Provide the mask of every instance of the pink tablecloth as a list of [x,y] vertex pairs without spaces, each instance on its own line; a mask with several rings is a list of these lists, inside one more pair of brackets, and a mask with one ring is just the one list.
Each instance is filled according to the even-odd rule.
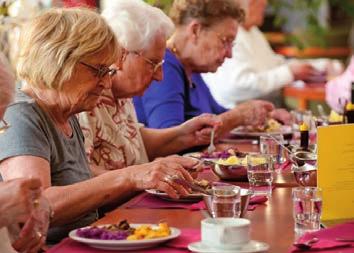
[[[163,208],[161,209],[176,208],[194,210],[205,210],[206,208],[204,201],[200,201],[195,203],[175,202],[174,201],[164,200],[158,197],[145,193],[143,193],[132,201],[124,207],[129,208],[149,208],[156,209]],[[248,210],[249,212],[255,209],[257,205],[265,203],[267,201],[267,197],[263,196],[255,196],[250,199]]]
[[336,238],[347,238],[354,239],[354,222],[349,223],[341,224],[327,229],[323,229],[313,233],[307,233],[299,240],[300,242],[307,241],[310,239],[315,237],[319,239],[319,241],[313,244],[311,249],[306,251],[300,250],[293,246],[288,253],[303,252],[309,252],[332,253],[354,253],[354,242],[342,242],[336,241]]
[[[200,229],[181,229],[182,234],[178,238],[174,239],[163,245],[155,248],[140,250],[129,251],[131,252],[138,253],[165,253],[163,252],[170,253],[183,253],[190,252],[187,250],[188,244],[201,240],[200,239]],[[69,238],[65,238],[62,242],[48,250],[47,253],[105,253],[124,252],[122,251],[118,251],[104,250],[92,248],[84,244],[74,241]]]

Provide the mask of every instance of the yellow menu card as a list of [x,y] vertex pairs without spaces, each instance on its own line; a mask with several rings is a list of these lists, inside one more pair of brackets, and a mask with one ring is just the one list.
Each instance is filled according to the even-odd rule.
[[317,136],[318,158],[318,172],[317,177],[318,187],[322,188],[323,192],[323,201],[322,220],[332,220],[339,219],[354,218],[354,124],[347,124],[343,125],[335,125],[318,128]]

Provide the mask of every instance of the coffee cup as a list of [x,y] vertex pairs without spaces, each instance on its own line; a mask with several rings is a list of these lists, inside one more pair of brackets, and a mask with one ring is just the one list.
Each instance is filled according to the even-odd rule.
[[203,244],[209,247],[219,249],[230,250],[239,248],[246,244],[250,242],[250,222],[248,219],[238,218],[208,218],[201,221],[201,239]]

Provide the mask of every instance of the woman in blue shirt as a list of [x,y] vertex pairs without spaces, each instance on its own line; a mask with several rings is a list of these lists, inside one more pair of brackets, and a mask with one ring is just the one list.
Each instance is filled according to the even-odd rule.
[[195,116],[205,113],[211,113],[220,115],[223,125],[223,130],[227,131],[239,125],[263,125],[269,113],[275,109],[272,104],[265,101],[254,100],[241,104],[229,111],[217,104],[199,73],[208,72],[214,72],[223,62],[226,57],[230,58],[232,54],[232,45],[237,33],[239,23],[243,21],[244,11],[232,0],[207,1],[203,0],[176,0],[171,9],[171,17],[176,26],[176,30],[168,42],[168,48],[165,55],[165,62],[163,67],[164,75],[163,80],[158,82],[154,81],[142,96],[133,98],[139,121],[151,128],[165,128],[178,125]]

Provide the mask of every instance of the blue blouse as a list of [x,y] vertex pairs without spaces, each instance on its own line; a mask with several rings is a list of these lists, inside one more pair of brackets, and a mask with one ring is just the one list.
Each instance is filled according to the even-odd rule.
[[191,85],[186,75],[182,64],[168,48],[165,55],[165,62],[163,66],[163,81],[153,81],[150,86],[145,92],[143,96],[137,96],[133,99],[139,122],[143,123],[146,127],[153,128],[166,128],[179,125],[187,120],[204,113],[220,114],[227,110],[219,105],[214,99],[204,81],[199,73],[192,73],[192,83]]

